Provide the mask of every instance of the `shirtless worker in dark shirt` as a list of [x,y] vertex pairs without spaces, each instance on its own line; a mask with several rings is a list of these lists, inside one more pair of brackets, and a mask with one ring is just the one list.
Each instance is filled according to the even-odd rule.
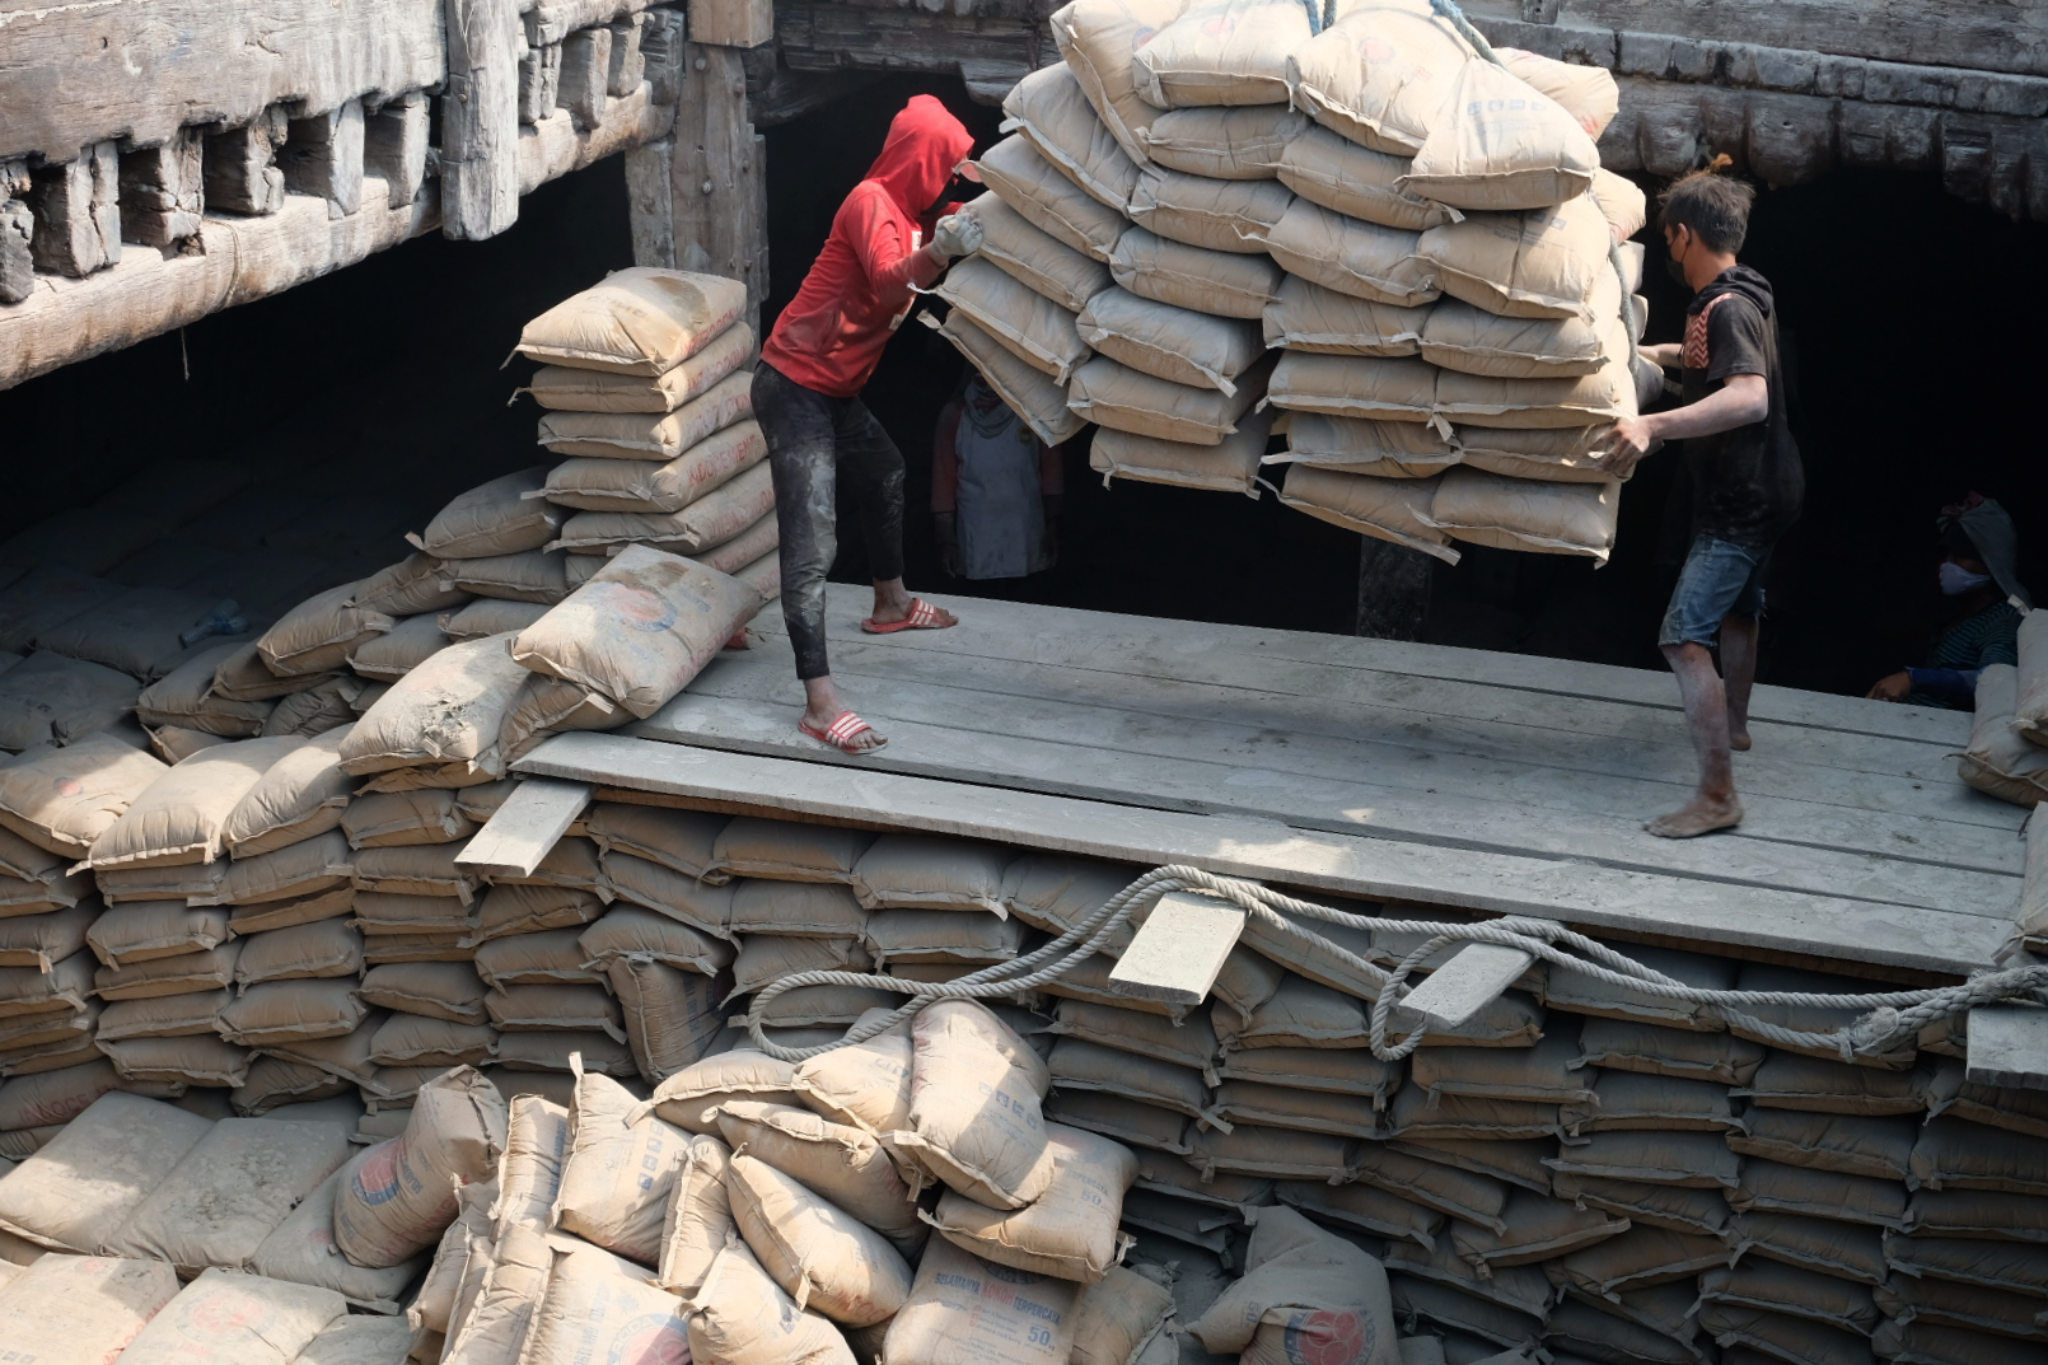
[[[1683,405],[1671,410],[1620,420],[1603,442],[1602,468],[1624,477],[1658,440],[1682,440],[1692,485],[1693,538],[1660,631],[1659,645],[1676,675],[1701,769],[1697,793],[1688,804],[1645,825],[1655,836],[1686,838],[1736,826],[1743,816],[1732,779],[1731,751],[1751,748],[1747,725],[1767,567],[1773,547],[1798,515],[1805,485],[1800,457],[1787,422],[1772,288],[1760,274],[1737,263],[1754,195],[1751,186],[1708,169],[1675,182],[1661,198],[1660,224],[1674,272],[1695,292],[1687,312],[1684,342],[1644,348],[1653,363],[1682,369]],[[1722,671],[1717,673],[1713,651],[1718,643]]]

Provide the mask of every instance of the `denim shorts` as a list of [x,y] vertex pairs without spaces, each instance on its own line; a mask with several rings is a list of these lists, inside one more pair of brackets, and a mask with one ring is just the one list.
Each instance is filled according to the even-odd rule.
[[1713,648],[1717,644],[1722,620],[1726,617],[1757,618],[1764,613],[1765,599],[1763,583],[1770,552],[1706,536],[1695,537],[1670,599],[1659,635],[1659,645],[1694,643]]

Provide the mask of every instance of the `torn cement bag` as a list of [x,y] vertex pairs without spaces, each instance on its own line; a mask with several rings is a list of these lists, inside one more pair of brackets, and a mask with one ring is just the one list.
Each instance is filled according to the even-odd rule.
[[1452,211],[1397,188],[1396,182],[1409,168],[1409,158],[1365,147],[1323,127],[1311,126],[1287,143],[1274,170],[1279,180],[1305,200],[1353,219],[1409,231],[1420,231],[1451,220]]
[[1213,1353],[1239,1353],[1245,1365],[1286,1365],[1305,1358],[1336,1365],[1401,1365],[1386,1271],[1379,1261],[1339,1237],[1319,1229],[1292,1209],[1262,1209],[1247,1256],[1247,1275],[1230,1286],[1189,1329]]
[[1492,313],[1513,317],[1585,318],[1599,321],[1619,314],[1619,280],[1610,261],[1608,226],[1593,201],[1582,196],[1561,205],[1519,214],[1479,214],[1423,231],[1414,250],[1430,264],[1445,293]]
[[682,558],[643,546],[630,546],[550,613],[511,640],[511,658],[521,667],[598,692],[640,718],[653,714],[697,675],[753,610],[753,600],[730,578]]
[[1280,105],[1182,108],[1160,115],[1142,137],[1151,161],[1169,169],[1220,180],[1273,179],[1287,147],[1310,126],[1305,116]]
[[538,362],[621,374],[659,376],[691,357],[741,318],[746,309],[745,283],[714,275],[647,267],[620,270],[529,321],[522,331],[517,351]]
[[[751,373],[742,371],[729,375],[673,411],[661,413],[562,412],[541,417],[538,442],[557,455],[642,462],[670,462],[713,435],[752,416]],[[558,481],[559,469],[549,475],[549,497]]]
[[854,1327],[869,1326],[892,1317],[910,1292],[911,1270],[888,1241],[850,1214],[744,1150],[731,1158],[726,1185],[734,1222],[767,1273],[802,1308],[810,1307],[832,1320]]
[[1447,99],[1400,187],[1442,204],[1465,210],[1490,211],[1536,209],[1562,204],[1584,194],[1601,162],[1592,139],[1563,108],[1496,63],[1475,57],[1465,62],[1452,83]]
[[1289,54],[1312,36],[1309,17],[1301,7],[1284,0],[1195,0],[1181,16],[1161,29],[1136,50],[1132,72],[1138,96],[1161,110],[1208,106],[1285,105],[1288,101],[1287,64]]
[[1422,551],[1455,564],[1459,555],[1432,517],[1436,480],[1375,478],[1307,464],[1297,464],[1290,469],[1280,499],[1284,504],[1339,526]]
[[883,1356],[892,1365],[947,1365],[970,1360],[995,1365],[1059,1365],[1068,1360],[1074,1346],[1079,1284],[983,1261],[942,1238],[930,1243],[921,1260],[908,1300],[889,1326]]
[[691,1137],[650,1114],[634,1118],[639,1102],[625,1087],[602,1075],[586,1075],[572,1065],[578,1077],[567,1152],[550,1224],[649,1267],[661,1259],[663,1224],[671,1191],[688,1151]]
[[1218,181],[1153,166],[1141,176],[1130,202],[1129,219],[1157,235],[1182,243],[1224,253],[1257,254],[1265,250],[1264,240],[1287,211],[1294,198],[1283,185],[1270,181]]
[[1150,300],[1121,289],[1109,289],[1091,299],[1075,320],[1080,340],[1105,355],[1149,375],[1185,385],[1212,388],[1227,395],[1235,393],[1235,380],[1263,356],[1260,328],[1248,321],[1223,318]]
[[84,859],[92,845],[149,786],[169,771],[166,765],[114,735],[95,735],[61,748],[37,749],[0,768],[0,823],[38,848],[58,854]]
[[834,1122],[797,1107],[734,1099],[718,1110],[719,1132],[733,1149],[743,1151],[798,1181],[904,1249],[920,1229],[916,1200],[880,1139],[856,1127]]
[[1038,228],[992,193],[984,193],[969,203],[965,211],[982,224],[983,242],[978,254],[1038,294],[1071,311],[1078,311],[1094,294],[1110,286],[1109,268]]
[[0,1338],[9,1353],[24,1361],[106,1365],[114,1361],[180,1291],[175,1270],[161,1262],[67,1255],[43,1255],[0,1289]]
[[1352,219],[1300,198],[1255,239],[1287,272],[1343,294],[1406,307],[1427,303],[1439,296],[1440,287],[1431,263],[1418,254],[1418,233]]
[[1232,318],[1258,318],[1280,289],[1284,276],[1279,266],[1266,256],[1216,251],[1164,238],[1139,227],[1132,227],[1120,236],[1108,260],[1115,283],[1138,296],[1184,308]]
[[1117,1230],[1123,1198],[1138,1168],[1131,1150],[1114,1141],[1059,1124],[1047,1124],[1047,1148],[1053,1164],[1053,1178],[1045,1194],[1025,1209],[1006,1213],[989,1209],[953,1192],[942,1196],[932,1220],[940,1235],[984,1259],[1013,1268],[1091,1284],[1102,1279],[1119,1258],[1125,1240]]
[[454,1215],[456,1187],[492,1178],[506,1139],[507,1110],[503,1097],[478,1071],[461,1066],[420,1086],[403,1136],[369,1148],[348,1167],[335,1205],[334,1224],[337,1245],[353,1263],[371,1268],[395,1265],[433,1244]]
[[1086,422],[1067,407],[1065,390],[960,312],[952,312],[942,324],[932,323],[927,315],[920,315],[967,359],[1034,435],[1047,445],[1056,445],[1076,435]]
[[1423,147],[1450,92],[1452,79],[1472,52],[1444,19],[1410,10],[1369,8],[1351,12],[1293,51],[1287,66],[1293,105],[1325,127],[1370,149],[1410,158]]
[[1018,82],[1004,99],[1002,133],[1022,132],[1039,152],[1092,197],[1120,212],[1127,204],[1140,169],[1096,115],[1072,69],[1062,62],[1042,67]]
[[504,718],[528,672],[510,656],[506,637],[496,636],[451,645],[397,682],[360,718],[338,752],[342,769],[357,776],[413,767],[429,769],[438,780],[432,785],[467,785],[502,777],[505,764],[496,743]]
[[966,1001],[945,1001],[921,1011],[913,1023],[914,1060],[910,1129],[894,1139],[950,1187],[994,1208],[1023,1208],[1044,1192],[1051,1178],[1040,1103],[1051,1082],[1043,1061],[987,1008]]
[[1297,463],[1317,465],[1351,473],[1389,478],[1426,478],[1460,462],[1463,451],[1431,425],[1412,422],[1344,418],[1296,411],[1287,418],[1287,451],[1282,455],[1267,456],[1267,463]]
[[1068,406],[1085,420],[1140,435],[1199,445],[1217,445],[1237,429],[1237,423],[1264,395],[1274,362],[1269,358],[1257,362],[1237,380],[1235,394],[1227,395],[1212,389],[1198,389],[1147,375],[1100,355],[1076,371],[1069,389]]
[[1099,427],[1090,448],[1090,467],[1107,478],[1118,477],[1172,486],[1240,493],[1255,499],[1259,496],[1259,476],[1275,415],[1271,409],[1243,417],[1237,430],[1215,445],[1191,444]]
[[1387,357],[1412,356],[1419,352],[1427,320],[1436,311],[1428,307],[1398,306],[1342,293],[1297,276],[1289,276],[1262,315],[1264,342],[1268,348],[1329,354]]
[[690,1139],[666,1209],[658,1268],[658,1282],[671,1292],[687,1297],[697,1292],[735,1229],[726,1184],[732,1153],[719,1138],[698,1134]]
[[[706,436],[665,461],[615,458],[582,458],[569,460],[551,470],[546,491],[551,501],[581,510],[657,513],[675,513],[766,458],[766,441],[758,425],[749,418]],[[577,561],[590,557],[571,556],[564,567],[582,569]],[[588,580],[585,575],[568,585],[572,590]]]
[[550,364],[538,370],[526,389],[543,409],[579,413],[667,413],[700,396],[753,360],[756,336],[746,323],[734,323],[686,360],[654,377],[619,374]]
[[106,1244],[165,1176],[211,1129],[210,1121],[168,1104],[119,1092],[103,1095],[0,1183],[0,1229],[41,1246],[62,1250],[89,1251]]
[[1136,56],[1145,43],[1184,12],[1187,0],[1074,0],[1053,14],[1049,23],[1061,55],[1104,124],[1128,154],[1142,164],[1147,158],[1143,137],[1160,112],[1137,94]]
[[992,336],[1023,361],[1057,383],[1065,383],[1075,368],[1091,353],[1077,329],[1075,315],[1057,303],[1034,292],[989,261],[971,258],[954,265],[931,292]]
[[157,866],[212,862],[222,854],[222,831],[233,810],[272,764],[301,745],[295,738],[244,739],[214,746],[182,762],[143,792],[111,827],[96,840],[88,859],[94,867]]
[[722,1365],[854,1365],[855,1357],[840,1330],[821,1314],[801,1308],[780,1288],[736,1234],[717,1255],[699,1291],[686,1301],[690,1358]]
[[1123,213],[1092,198],[1042,155],[1028,139],[1014,133],[994,145],[974,163],[983,180],[1003,202],[1041,230],[1070,247],[1100,261],[1105,261],[1127,223]]

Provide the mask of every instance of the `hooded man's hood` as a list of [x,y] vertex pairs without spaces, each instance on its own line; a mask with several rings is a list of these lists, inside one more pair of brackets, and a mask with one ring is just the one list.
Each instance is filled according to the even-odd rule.
[[1943,510],[1937,525],[1944,530],[1952,526],[1959,527],[1978,550],[1976,557],[1982,561],[1999,589],[2024,609],[2032,609],[2031,595],[2017,577],[2017,533],[2010,516],[1996,500],[1973,493],[1966,502]]
[[1692,300],[1687,310],[1689,314],[1696,314],[1715,298],[1721,295],[1731,293],[1741,294],[1755,304],[1765,319],[1772,315],[1774,307],[1774,295],[1771,285],[1762,275],[1746,266],[1738,264],[1729,268],[1698,292]]
[[913,96],[893,120],[883,147],[865,178],[880,183],[903,214],[914,219],[928,211],[951,180],[955,167],[972,152],[973,136],[936,97],[921,94]]

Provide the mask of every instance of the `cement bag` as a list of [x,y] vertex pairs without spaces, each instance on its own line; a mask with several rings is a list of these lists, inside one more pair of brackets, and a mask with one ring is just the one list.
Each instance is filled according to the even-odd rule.
[[529,321],[522,331],[517,351],[538,362],[631,375],[659,376],[691,357],[743,316],[747,308],[745,283],[713,275],[637,266],[616,272]]
[[1066,64],[1057,63],[1037,69],[1015,85],[1003,101],[1004,120],[1000,132],[1022,132],[1043,156],[1092,197],[1117,211],[1123,211],[1141,170],[1095,113],[1078,80]]
[[279,700],[264,726],[264,737],[291,736],[313,737],[351,723],[368,704],[362,698],[380,695],[387,686],[351,676],[337,677]]
[[229,853],[240,859],[272,852],[326,832],[339,826],[356,783],[340,768],[339,747],[351,731],[345,727],[301,741],[269,766],[237,803],[221,828],[220,840]]
[[921,909],[987,912],[1002,918],[1007,912],[1002,897],[1002,881],[1013,851],[1004,845],[941,837],[890,834],[881,836],[863,852],[853,871],[852,884],[862,906],[873,909]]
[[1598,444],[1610,429],[1607,425],[1578,428],[1521,429],[1465,427],[1455,429],[1465,464],[1492,474],[1554,482],[1605,483],[1612,477],[1598,467]]
[[1136,87],[1140,74],[1135,68],[1137,52],[1184,12],[1187,0],[1074,0],[1053,14],[1049,22],[1060,53],[1100,118],[1129,156],[1143,164],[1147,159],[1143,136],[1158,116],[1158,111],[1139,97]]
[[1610,360],[1598,373],[1554,378],[1513,379],[1474,375],[1447,369],[1437,371],[1436,412],[1444,419],[1475,426],[1581,428],[1636,414],[1636,394],[1629,366],[1630,349],[1623,340],[1620,321],[1610,324],[1607,348]]
[[1265,250],[1264,239],[1287,211],[1294,196],[1273,181],[1218,181],[1155,167],[1143,173],[1132,196],[1129,212],[1130,220],[1160,236],[1189,245],[1227,253],[1258,254]]
[[1023,1208],[1046,1190],[1051,1178],[1040,1102],[1049,1087],[1050,1075],[1037,1055],[987,1008],[964,1001],[944,1001],[921,1012],[913,1022],[914,1057],[910,1131],[896,1135],[895,1141],[951,1188],[993,1208]]
[[670,461],[717,432],[752,415],[750,371],[731,374],[672,412],[648,414],[593,412],[565,412],[541,417],[538,441],[556,455],[639,461]]
[[[699,563],[713,570],[738,576],[742,570],[765,558],[774,558],[780,542],[779,522],[772,510],[732,538],[695,555]],[[593,566],[592,577],[599,566]]]
[[1213,446],[1170,441],[1104,427],[1098,429],[1090,449],[1090,468],[1106,476],[1210,491],[1235,492],[1258,499],[1261,464],[1271,433],[1275,413],[1269,410],[1245,416],[1238,430]]
[[0,675],[0,748],[16,752],[47,743],[64,743],[109,729],[134,707],[135,678],[106,666],[48,653],[38,653]]
[[[1646,197],[1642,189],[1624,177],[1603,168],[1595,172],[1590,192],[1607,222],[1616,241],[1624,244],[1644,227],[1648,218]],[[1637,278],[1629,284],[1631,289],[1639,288],[1640,266],[1638,262],[1634,272]],[[1624,258],[1629,249],[1624,245]]]
[[1189,386],[1211,388],[1232,396],[1236,390],[1235,379],[1263,357],[1260,329],[1248,321],[1223,318],[1146,299],[1122,289],[1110,289],[1092,298],[1075,320],[1080,340],[1116,361],[1154,377]]
[[1494,52],[1506,70],[1561,107],[1592,139],[1597,140],[1617,116],[1619,105],[1619,88],[1611,72],[1599,66],[1569,63],[1523,50],[1496,46]]
[[569,518],[551,549],[573,550],[621,546],[638,541],[689,556],[734,538],[774,508],[774,489],[766,462],[752,466],[676,513],[583,512]]
[[854,1365],[855,1357],[840,1330],[819,1313],[808,1311],[791,1300],[737,1236],[731,1237],[716,1258],[698,1292],[687,1301],[690,1359],[721,1365]]
[[[90,930],[99,916],[99,907],[90,899],[81,904],[57,912],[0,918],[0,967],[30,967],[41,973],[50,974],[57,963],[73,955],[86,946]],[[952,920],[966,917],[946,916]]]
[[1076,330],[1074,315],[1051,300],[1038,295],[989,262],[972,258],[955,264],[932,292],[967,317],[1032,367],[1059,383],[1065,383],[1074,368],[1087,359],[1090,350]]
[[537,465],[498,477],[458,495],[431,520],[423,533],[408,535],[408,539],[420,551],[444,560],[495,557],[539,548],[551,538],[554,528],[560,524],[560,513],[532,497],[544,486],[546,467]]
[[[481,597],[551,604],[560,601],[568,592],[566,556],[536,549],[509,554],[447,561],[450,579],[456,587]],[[551,542],[548,550],[560,548]]]
[[746,367],[754,357],[755,334],[744,322],[734,322],[691,357],[656,377],[617,374],[557,365],[544,366],[536,372],[526,389],[514,391],[530,393],[544,410],[586,413],[667,413],[710,391],[717,383]]
[[733,1220],[764,1269],[803,1308],[810,1307],[837,1322],[856,1327],[873,1325],[894,1315],[910,1292],[911,1270],[887,1240],[846,1212],[755,1156],[742,1152],[731,1159],[726,1180]]
[[1432,267],[1445,293],[1494,314],[1536,318],[1594,318],[1619,315],[1618,284],[1608,255],[1609,234],[1596,206],[1582,197],[1555,208],[1518,215],[1485,213],[1424,231],[1415,249]]
[[171,1038],[138,1038],[101,1046],[125,1081],[138,1084],[153,1083],[235,1089],[247,1083],[252,1054],[214,1037],[195,1036]]
[[215,746],[174,767],[142,793],[107,831],[95,840],[88,859],[95,868],[211,862],[222,855],[223,826],[238,804],[270,766],[302,745],[296,738],[247,739]]
[[503,1098],[478,1071],[461,1066],[420,1086],[403,1136],[368,1149],[348,1167],[334,1207],[336,1245],[351,1262],[369,1268],[391,1267],[433,1245],[454,1215],[456,1187],[492,1178],[506,1139],[507,1109]]
[[516,697],[498,737],[498,747],[508,762],[516,762],[552,735],[566,731],[611,729],[625,722],[627,714],[608,699],[568,683],[533,674]]
[[630,1092],[605,1076],[583,1074],[580,1069],[560,1187],[550,1225],[651,1267],[661,1258],[663,1225],[670,1195],[689,1148],[691,1137],[650,1114],[634,1118],[640,1104]]
[[1558,105],[1497,64],[1474,57],[1459,70],[1436,123],[1399,186],[1439,203],[1466,210],[1503,211],[1537,209],[1561,204],[1585,194],[1601,161],[1591,137]]
[[969,203],[966,210],[983,226],[983,242],[978,254],[1033,291],[1071,312],[1079,310],[1092,295],[1110,286],[1110,272],[1102,264],[1038,228],[992,193],[985,193]]
[[262,663],[281,678],[331,672],[344,668],[349,651],[368,637],[389,630],[396,624],[392,616],[352,604],[360,585],[351,582],[318,594],[297,605],[259,638],[255,646]]
[[[834,1122],[876,1135],[887,1135],[909,1126],[914,1052],[909,1024],[905,1023],[864,1041],[834,1049],[794,1064],[791,1087],[803,1103]],[[876,1016],[863,1015],[859,1022],[868,1023]]]
[[1170,1336],[1162,1336],[1175,1307],[1170,1289],[1145,1275],[1119,1267],[1111,1267],[1104,1279],[1081,1291],[1074,1311],[1073,1365],[1136,1365],[1162,1359],[1153,1353],[1156,1346],[1167,1347],[1166,1359],[1178,1359],[1179,1349]]
[[1410,158],[1422,148],[1450,92],[1452,79],[1472,52],[1444,19],[1409,10],[1371,8],[1354,11],[1295,49],[1287,65],[1293,105],[1325,127],[1370,149]]
[[461,605],[466,597],[446,586],[447,567],[431,556],[414,552],[402,560],[358,581],[349,605],[379,612],[397,618],[440,611]]
[[433,615],[425,614],[404,619],[391,631],[367,640],[352,651],[348,661],[350,668],[360,677],[389,682],[402,676],[448,643],[447,637],[441,632]]
[[[1431,310],[1421,337],[1422,358],[1444,369],[1468,374],[1509,379],[1546,379],[1597,374],[1610,364],[1609,348],[1621,335],[1613,328],[1582,317],[1566,319],[1532,319],[1501,317],[1461,302],[1444,299]],[[1618,289],[1609,288],[1609,297],[1618,303]]]
[[[218,988],[231,984],[242,943],[235,941],[201,952],[155,959],[122,967],[101,967],[93,976],[93,990],[104,1000],[139,1000]],[[21,989],[22,969],[0,969],[0,981],[6,981],[4,1003],[0,1003],[0,1015],[59,1008],[71,1004],[74,975],[81,963],[73,961],[59,963],[48,979]]]
[[1169,169],[1221,180],[1274,179],[1286,148],[1309,127],[1307,118],[1279,105],[1184,108],[1160,115],[1142,137],[1152,162]]
[[1302,199],[1294,199],[1282,217],[1255,239],[1291,274],[1347,295],[1406,307],[1426,303],[1438,297],[1441,289],[1430,262],[1418,255],[1418,233],[1352,219]]
[[986,1262],[943,1239],[932,1241],[921,1259],[908,1300],[889,1326],[882,1358],[891,1365],[949,1365],[970,1361],[980,1365],[1060,1365],[1068,1360],[1074,1346],[1080,1286],[1074,1283]]
[[572,1365],[578,1361],[681,1362],[690,1359],[682,1304],[672,1295],[646,1280],[644,1272],[595,1248],[581,1247],[557,1253],[520,1359],[530,1365]]
[[175,726],[227,737],[250,737],[259,733],[272,708],[264,702],[239,702],[212,695],[212,685],[220,664],[245,646],[231,642],[200,651],[142,691],[136,699],[137,718],[146,726]]
[[1053,1179],[1045,1194],[1030,1206],[1009,1214],[991,1210],[952,1192],[941,1197],[932,1223],[943,1237],[986,1260],[1021,1270],[1090,1284],[1101,1280],[1120,1257],[1125,1240],[1117,1231],[1124,1194],[1137,1173],[1137,1159],[1128,1148],[1108,1139],[1058,1124],[1047,1124],[1047,1148],[1053,1163]]
[[362,716],[339,750],[340,767],[349,774],[362,775],[409,767],[428,768],[437,780],[434,785],[467,785],[500,777],[505,769],[496,741],[505,716],[528,672],[509,655],[505,636],[453,644],[401,679]]
[[1161,28],[1135,55],[1133,74],[1137,94],[1152,106],[1168,110],[1192,106],[1284,105],[1288,103],[1287,63],[1289,54],[1312,35],[1306,10],[1285,0],[1196,0],[1179,18]]
[[578,510],[675,513],[766,458],[766,441],[758,425],[749,419],[709,435],[665,463],[617,458],[572,459],[550,471],[546,493],[552,501]]
[[1430,308],[1399,306],[1333,290],[1301,277],[1289,275],[1263,313],[1263,338],[1268,348],[1315,353],[1385,357],[1417,355]]
[[1420,231],[1451,220],[1453,215],[1445,208],[1399,189],[1396,182],[1409,168],[1409,158],[1366,148],[1323,127],[1311,126],[1287,143],[1274,170],[1279,180],[1303,199],[1348,217],[1408,231]]
[[716,1137],[699,1135],[691,1138],[676,1176],[665,1215],[657,1281],[668,1291],[687,1297],[699,1291],[715,1259],[735,1232],[725,1181],[732,1157],[728,1148]]
[[2030,611],[2021,619],[2017,635],[2017,670],[2018,686],[2012,722],[2015,732],[2034,744],[2048,746],[2048,611]]
[[44,1255],[0,1288],[0,1340],[9,1354],[32,1365],[111,1365],[180,1290],[175,1270],[160,1262],[64,1255]]
[[1431,518],[1436,485],[1434,479],[1376,478],[1298,463],[1290,469],[1280,499],[1284,504],[1336,525],[1422,551],[1455,564],[1459,553],[1449,545],[1448,538]]
[[717,981],[701,974],[643,960],[615,960],[606,970],[606,980],[619,1001],[628,1042],[643,1077],[653,1083],[700,1059],[716,1040],[725,1023]]
[[[1980,671],[1974,698],[1974,718],[1968,743],[1959,763],[1959,775],[1966,784],[1990,795],[2029,808],[2048,798],[2048,751],[2031,744],[2014,729],[2013,720],[2018,683],[2013,665],[1993,664]],[[4,786],[9,769],[0,769],[0,788]]]
[[437,620],[441,629],[451,640],[460,641],[520,630],[545,614],[548,605],[486,598],[475,600],[455,611],[442,613]]
[[1272,376],[1267,397],[1275,407],[1330,416],[1387,421],[1428,422],[1435,416],[1439,370],[1423,361],[1410,358],[1368,358],[1291,351],[1282,356]]
[[733,964],[734,952],[732,946],[677,920],[636,907],[615,907],[581,932],[577,942],[584,965],[599,972],[622,960],[657,963],[712,977]]
[[328,1327],[299,1354],[296,1365],[392,1365],[404,1359],[412,1339],[411,1327],[401,1318],[362,1316],[345,1316]]
[[119,1087],[119,1078],[110,1064],[103,1059],[43,1073],[21,1076],[0,1083],[0,1131],[15,1131],[66,1124],[101,1096]]
[[37,634],[37,649],[104,666],[146,681],[164,676],[185,661],[191,644],[186,637],[226,634],[213,597],[165,587],[130,587],[92,610]]
[[337,1037],[352,1033],[368,1013],[354,994],[354,979],[276,982],[249,987],[221,1011],[218,1028],[228,1042],[251,1047]]
[[354,1266],[334,1247],[333,1205],[344,1177],[337,1171],[311,1193],[261,1242],[247,1265],[258,1275],[326,1289],[339,1294],[356,1307],[379,1313],[397,1313],[401,1297],[423,1267],[421,1258],[407,1259],[390,1268],[367,1269]]
[[751,613],[754,602],[730,579],[682,558],[642,546],[630,546],[562,604],[511,640],[511,659],[520,666],[600,693],[641,718],[653,714],[700,672]]
[[932,323],[928,315],[920,315],[958,349],[1041,442],[1054,446],[1076,435],[1086,422],[1068,409],[1064,390],[962,314],[955,311],[941,324]]
[[1116,284],[1141,297],[1218,316],[1257,319],[1275,296],[1285,278],[1279,267],[1266,256],[1214,251],[1161,237],[1135,226],[1121,235],[1108,261]]
[[720,1134],[734,1150],[743,1151],[797,1181],[889,1239],[899,1250],[909,1251],[921,1228],[914,1194],[903,1181],[880,1139],[862,1128],[836,1123],[794,1106],[733,1099],[716,1114]]
[[1072,182],[1023,136],[1014,134],[996,143],[975,162],[985,184],[1007,205],[1053,238],[1099,261],[1105,261],[1126,224],[1123,213],[1096,200]]
[[0,1229],[41,1246],[62,1250],[92,1250],[108,1243],[164,1176],[210,1131],[211,1121],[167,1104],[117,1092],[103,1095],[0,1183]]
[[1319,1229],[1291,1208],[1262,1209],[1247,1254],[1247,1275],[1230,1286],[1189,1329],[1211,1353],[1238,1353],[1244,1365],[1290,1365],[1302,1359],[1333,1365],[1401,1365],[1387,1275],[1380,1262],[1343,1239]]
[[697,1134],[717,1134],[719,1129],[716,1111],[731,1100],[757,1100],[767,1104],[794,1105],[800,1101],[796,1091],[796,1065],[747,1048],[737,1048],[703,1058],[660,1082],[647,1104],[663,1120]]
[[1227,395],[1212,389],[1199,389],[1146,375],[1105,357],[1096,357],[1076,372],[1069,389],[1068,406],[1085,420],[1139,435],[1197,445],[1216,446],[1238,429],[1237,423],[1265,393],[1273,362],[1261,361],[1239,378],[1235,394]]

